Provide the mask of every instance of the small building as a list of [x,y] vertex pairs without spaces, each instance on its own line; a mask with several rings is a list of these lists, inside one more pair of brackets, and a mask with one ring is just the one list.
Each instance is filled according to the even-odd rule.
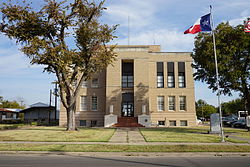
[[19,113],[18,112],[9,110],[4,108],[0,108],[0,123],[7,123],[13,121],[20,120],[19,115]]
[[39,102],[30,106],[30,107],[23,110],[19,113],[24,113],[24,122],[29,123],[33,122],[37,122],[39,124],[48,124],[58,122],[58,111],[55,115],[55,108],[54,106],[50,106],[46,104]]

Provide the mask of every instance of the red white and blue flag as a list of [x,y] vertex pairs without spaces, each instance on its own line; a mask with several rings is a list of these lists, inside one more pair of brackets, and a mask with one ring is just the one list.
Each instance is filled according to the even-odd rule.
[[193,34],[203,31],[212,31],[210,18],[211,16],[210,12],[209,14],[203,16],[196,21],[195,24],[185,31],[184,34],[188,34],[189,33]]
[[244,31],[250,33],[250,20],[246,21],[244,29]]

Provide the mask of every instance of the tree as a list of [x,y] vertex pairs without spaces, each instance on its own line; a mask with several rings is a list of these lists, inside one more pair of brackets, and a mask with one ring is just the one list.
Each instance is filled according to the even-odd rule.
[[243,99],[237,98],[239,99],[232,100],[228,102],[222,103],[222,111],[225,115],[229,115],[233,114],[238,115],[238,111],[244,111],[245,109],[245,104]]
[[[234,91],[240,92],[240,94],[246,103],[246,107],[249,112],[250,110],[250,34],[245,33],[243,30],[244,29],[243,25],[239,25],[235,27],[230,26],[229,23],[221,23],[216,27],[215,32],[216,43],[218,63],[219,79],[220,93],[227,95],[232,95],[231,92]],[[192,55],[194,62],[192,65],[196,71],[194,74],[194,79],[207,83],[212,90],[215,91],[217,90],[215,69],[214,56],[213,44],[212,39],[212,35],[205,33],[199,33],[195,40],[195,45],[194,52]]]
[[14,108],[23,109],[26,107],[21,105],[16,101],[14,100],[15,101],[4,100],[4,99],[1,95],[0,98],[0,108]]
[[[31,64],[38,64],[45,65],[44,71],[51,73],[55,73],[59,84],[61,101],[67,112],[67,130],[71,131],[76,130],[75,123],[75,118],[76,98],[79,92],[81,85],[84,80],[88,80],[96,73],[104,69],[115,60],[116,55],[113,51],[116,46],[107,46],[105,45],[116,37],[113,34],[117,26],[116,25],[111,27],[105,24],[100,23],[99,18],[102,14],[102,11],[107,9],[103,7],[104,0],[97,4],[94,1],[90,2],[87,0],[76,0],[72,3],[70,3],[66,0],[58,3],[56,0],[45,0],[44,5],[38,10],[33,9],[31,4],[24,1],[23,4],[10,2],[8,3],[4,3],[1,9],[2,15],[2,21],[0,25],[0,31],[6,35],[11,39],[15,39],[17,43],[22,45],[21,51],[29,57],[31,61]],[[73,38],[75,42],[70,42]]]
[[203,100],[199,99],[196,103],[196,113],[198,117],[209,118],[211,117],[209,116],[213,113],[216,113],[216,108],[213,106],[208,104]]

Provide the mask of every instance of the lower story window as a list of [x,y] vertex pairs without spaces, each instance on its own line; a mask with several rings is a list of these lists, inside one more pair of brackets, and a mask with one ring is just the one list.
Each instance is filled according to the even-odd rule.
[[181,120],[180,122],[180,126],[188,126],[187,120]]
[[176,121],[174,120],[170,120],[169,122],[169,126],[176,126]]
[[179,97],[180,103],[180,110],[181,110],[185,111],[186,109],[186,96],[181,96]]
[[158,121],[158,125],[161,126],[165,126],[165,121]]
[[91,120],[91,127],[93,127],[97,126],[97,121],[95,120]]
[[164,104],[165,106],[164,101],[164,96],[158,96],[157,99],[157,110],[160,111],[164,111]]
[[80,126],[86,126],[86,120],[80,120]]
[[97,111],[98,109],[98,98],[96,96],[92,96],[92,108],[91,106],[92,110],[93,111]]

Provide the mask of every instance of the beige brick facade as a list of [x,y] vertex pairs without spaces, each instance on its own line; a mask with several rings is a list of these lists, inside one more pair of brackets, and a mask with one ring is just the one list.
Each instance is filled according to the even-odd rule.
[[[146,114],[150,116],[152,127],[160,124],[164,124],[160,126],[192,126],[196,125],[195,99],[194,94],[194,89],[193,72],[191,67],[192,59],[189,52],[160,52],[160,45],[130,45],[128,46],[118,45],[116,51],[118,55],[117,60],[104,71],[94,76],[93,80],[98,79],[98,85],[92,81],[88,81],[86,87],[81,89],[79,98],[77,99],[76,118],[77,126],[104,126],[104,116],[109,114],[110,105],[113,105],[113,114],[119,117],[124,116],[128,116],[137,117],[142,114],[142,106],[146,104]],[[168,78],[167,63],[172,61],[174,65],[174,88],[168,88]],[[178,62],[184,62],[185,66],[185,74],[184,78],[185,84],[184,88],[179,88],[179,83]],[[157,62],[161,62],[163,65],[163,81],[164,86],[161,88],[157,88]],[[66,125],[66,112],[61,104],[60,119],[60,125]],[[169,96],[174,97],[175,101],[174,102],[175,110],[169,110]],[[158,112],[159,102],[157,100],[158,95],[163,101],[160,107],[165,108],[162,110]],[[130,69],[131,68],[133,74],[128,74],[127,76],[126,63]],[[97,100],[97,110],[93,111],[93,107]],[[133,86],[130,85],[129,77],[133,79]],[[84,96],[84,106],[80,96]],[[180,99],[185,99],[185,101],[180,104]],[[128,97],[134,96],[130,101]],[[126,96],[123,94],[128,94],[132,96]],[[181,106],[185,109],[180,110]],[[83,107],[85,111],[81,111]],[[128,87],[122,85],[129,85]]]

